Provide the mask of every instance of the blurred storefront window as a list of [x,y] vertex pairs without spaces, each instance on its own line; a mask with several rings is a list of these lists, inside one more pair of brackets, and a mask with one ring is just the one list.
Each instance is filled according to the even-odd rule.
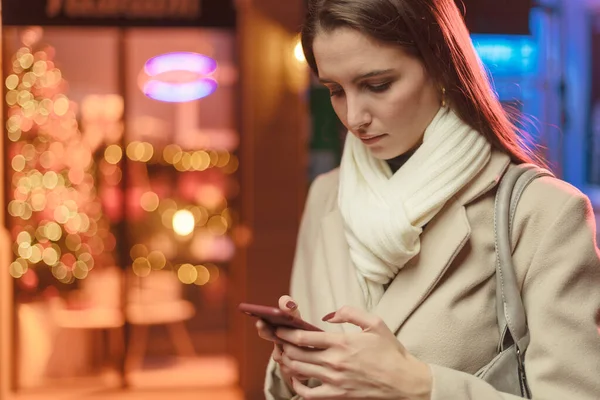
[[[240,190],[237,178],[239,138],[236,117],[237,69],[235,58],[235,34],[231,15],[221,16],[213,6],[194,0],[177,2],[168,29],[152,15],[143,15],[126,28],[100,25],[122,25],[125,9],[100,19],[89,10],[78,9],[73,2],[38,2],[46,8],[33,7],[29,17],[47,26],[24,26],[28,21],[19,3],[4,4],[4,13],[13,12],[15,26],[4,27],[4,82],[8,223],[12,237],[14,257],[9,269],[15,283],[16,350],[14,358],[18,389],[43,388],[79,378],[97,377],[104,385],[118,384],[122,378],[137,387],[235,385],[237,368],[227,355],[227,302],[229,266],[239,238],[236,199]],[[214,27],[174,27],[197,24],[208,17],[199,10],[213,16]],[[194,14],[194,4],[203,6]]]

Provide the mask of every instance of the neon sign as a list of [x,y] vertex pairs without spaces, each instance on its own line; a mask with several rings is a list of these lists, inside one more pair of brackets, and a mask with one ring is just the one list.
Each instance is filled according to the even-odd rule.
[[482,62],[490,71],[493,76],[512,76],[535,75],[538,71],[538,46],[533,36],[510,35],[472,34],[471,37],[473,44]]
[[187,52],[175,52],[160,55],[152,58],[147,61],[140,76],[139,83],[141,90],[146,96],[152,99],[165,102],[187,102],[201,99],[210,95],[218,89],[218,82],[211,76],[217,70],[217,62],[213,59],[202,54]]

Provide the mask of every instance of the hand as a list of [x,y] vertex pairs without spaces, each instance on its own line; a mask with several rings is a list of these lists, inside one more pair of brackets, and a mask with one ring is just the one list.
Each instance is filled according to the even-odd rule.
[[[284,342],[275,336],[274,328],[262,320],[258,320],[256,324],[259,336],[264,339],[274,343],[274,348],[272,354],[273,360],[279,364],[281,373],[288,386],[292,388],[292,383],[291,379],[293,375],[299,380],[303,382],[307,381],[307,378],[301,375],[295,374],[282,364],[283,346]],[[300,318],[301,316],[296,303],[291,297],[286,295],[286,296],[279,297],[278,305],[280,309],[291,314],[296,317]]]
[[[283,345],[283,365],[295,375],[303,375],[313,377],[322,382],[321,386],[312,389],[296,379],[292,379],[293,387],[297,394],[307,400],[318,399],[359,399],[430,400],[432,385],[431,371],[428,365],[409,354],[381,319],[364,311],[349,307],[344,307],[338,311],[326,316],[322,319],[331,323],[351,323],[362,328],[362,332],[350,333],[333,333],[292,330],[281,328],[277,329],[276,335],[287,343]],[[323,350],[321,352],[305,348],[308,346]]]

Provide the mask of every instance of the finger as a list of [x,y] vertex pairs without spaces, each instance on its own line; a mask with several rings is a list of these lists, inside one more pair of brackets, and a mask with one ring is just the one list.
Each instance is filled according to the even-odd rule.
[[310,389],[310,388],[303,383],[298,380],[294,377],[291,378],[292,386],[293,390],[300,396],[303,398],[307,398],[308,393]]
[[328,384],[324,384],[313,388],[308,387],[302,382],[293,377],[291,379],[293,388],[297,395],[298,395],[302,398],[319,400],[320,399],[337,399],[344,398],[344,394],[342,390],[334,386]]
[[326,349],[331,347],[341,340],[340,334],[335,333],[307,331],[296,329],[278,328],[275,332],[276,337],[277,337],[285,343],[289,343],[299,347],[306,347],[318,349]]
[[273,351],[272,356],[273,360],[278,364],[281,371],[285,376],[290,377],[294,376],[298,379],[303,382],[308,381],[308,377],[298,374],[296,374],[283,363],[283,350],[279,352],[279,346],[281,345],[276,345]]
[[260,337],[265,340],[277,343],[283,343],[282,340],[277,337],[273,328],[263,321],[262,320],[258,320],[255,325],[257,329],[259,337]]
[[286,311],[292,315],[299,318],[302,317],[298,308],[298,304],[295,302],[293,298],[288,295],[283,295],[285,296],[281,296],[278,302],[279,308],[284,311]]
[[283,351],[276,345],[275,345],[273,350],[272,355],[273,360],[279,364],[283,363],[282,362]]
[[263,321],[262,320],[258,320],[255,324],[257,330],[260,337],[266,340],[269,340],[274,341],[276,338],[274,330],[267,324]]
[[350,323],[359,327],[364,331],[371,332],[382,333],[389,332],[389,328],[385,324],[381,318],[358,308],[347,306],[345,306],[340,309],[323,317],[323,321],[331,323]]
[[333,378],[333,374],[338,374],[338,372],[330,370],[323,366],[290,359],[285,352],[282,355],[282,361],[280,365],[291,372],[290,376],[296,377],[301,376],[307,377],[308,376],[312,377],[322,382],[332,382]]
[[288,368],[284,365],[280,364],[280,369],[282,373],[286,376],[291,378],[295,378],[299,380],[304,384],[308,383],[309,378],[301,375],[295,375],[293,371]]
[[323,350],[319,350],[302,347],[298,347],[294,345],[288,344],[283,344],[282,347],[285,354],[290,360],[319,365],[325,365],[324,359],[325,353]]

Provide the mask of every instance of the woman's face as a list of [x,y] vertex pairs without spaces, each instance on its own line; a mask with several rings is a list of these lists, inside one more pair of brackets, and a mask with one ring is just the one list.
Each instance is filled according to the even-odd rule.
[[328,33],[320,32],[316,37],[313,44],[313,50],[319,73],[319,79],[331,91],[331,99],[334,110],[347,129],[364,143],[375,157],[384,160],[393,158],[411,150],[420,144],[425,130],[440,108],[441,98],[441,88],[436,86],[419,59],[409,54],[401,47],[379,42],[355,30],[348,28],[339,28]]

